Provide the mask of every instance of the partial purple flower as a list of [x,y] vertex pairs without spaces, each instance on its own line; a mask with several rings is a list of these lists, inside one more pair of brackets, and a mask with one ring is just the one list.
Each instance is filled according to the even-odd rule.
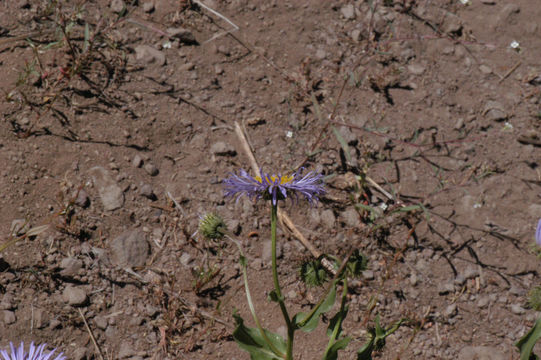
[[256,200],[261,198],[272,200],[272,204],[276,205],[278,200],[285,200],[289,195],[297,199],[301,195],[311,203],[318,201],[318,196],[325,194],[323,179],[323,175],[315,172],[310,172],[305,175],[301,175],[303,168],[292,175],[271,175],[260,171],[261,176],[251,177],[245,170],[241,169],[238,175],[234,173],[230,174],[230,177],[223,181],[225,190],[224,194],[228,197],[235,197],[239,198],[245,196]]
[[57,349],[54,349],[50,352],[44,353],[45,348],[47,344],[46,343],[39,345],[36,347],[32,341],[28,352],[25,352],[24,347],[23,341],[18,348],[15,348],[12,342],[10,342],[10,346],[11,354],[6,350],[0,350],[0,356],[2,356],[3,360],[65,360],[66,358],[62,353],[58,354],[54,359],[52,357]]
[[536,237],[535,235],[536,240],[536,244],[540,246],[541,246],[541,219],[539,219],[536,230]]

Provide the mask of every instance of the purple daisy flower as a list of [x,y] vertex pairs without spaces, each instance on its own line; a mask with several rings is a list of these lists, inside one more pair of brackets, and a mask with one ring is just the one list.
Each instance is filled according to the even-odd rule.
[[241,169],[238,174],[232,173],[229,178],[225,179],[223,182],[225,189],[224,193],[226,197],[232,197],[237,196],[237,199],[244,195],[256,200],[261,198],[272,200],[272,204],[276,206],[278,200],[283,200],[292,195],[296,200],[300,194],[311,203],[318,201],[318,196],[325,193],[323,180],[323,175],[315,172],[310,172],[303,176],[301,174],[302,168],[292,175],[271,175],[260,171],[261,176],[251,177],[245,170]]
[[20,346],[16,349],[11,341],[10,343],[11,354],[6,350],[0,350],[0,354],[3,358],[3,360],[65,360],[66,358],[62,353],[58,354],[54,359],[52,357],[56,349],[54,349],[50,352],[44,353],[45,348],[47,344],[46,343],[39,345],[36,347],[32,341],[28,353],[25,352],[24,347],[24,342],[21,342]]
[[536,230],[536,236],[535,234],[536,244],[540,246],[541,246],[541,218],[538,222]]

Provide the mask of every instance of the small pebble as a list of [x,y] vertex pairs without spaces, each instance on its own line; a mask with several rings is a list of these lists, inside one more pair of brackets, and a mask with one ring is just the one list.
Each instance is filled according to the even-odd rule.
[[89,197],[87,193],[84,189],[82,189],[77,193],[77,197],[75,200],[75,205],[76,205],[83,208],[89,207],[90,201]]
[[151,163],[148,163],[144,165],[144,169],[149,175],[154,176],[158,175],[159,171],[155,165]]
[[146,13],[150,13],[154,11],[155,7],[153,2],[145,2],[143,5],[143,11]]
[[366,270],[364,271],[363,271],[362,275],[365,280],[373,280],[375,276],[374,277],[374,272],[370,270]]
[[141,156],[137,154],[138,155],[135,155],[132,161],[132,165],[136,168],[138,168],[142,166],[143,162],[143,160]]
[[510,309],[513,314],[520,315],[524,314],[526,310],[521,306],[518,304],[512,304],[510,307]]
[[157,197],[154,192],[152,186],[149,184],[143,184],[140,189],[140,194],[145,197],[153,201],[157,199]]
[[438,291],[438,292],[440,295],[444,295],[450,293],[454,293],[455,289],[454,284],[452,283],[447,283],[439,286]]
[[457,313],[457,307],[456,303],[454,303],[449,305],[448,305],[444,311],[443,310],[443,315],[448,318],[450,318],[454,317]]
[[5,310],[3,312],[3,322],[8,325],[16,322],[16,317],[14,312],[13,311]]

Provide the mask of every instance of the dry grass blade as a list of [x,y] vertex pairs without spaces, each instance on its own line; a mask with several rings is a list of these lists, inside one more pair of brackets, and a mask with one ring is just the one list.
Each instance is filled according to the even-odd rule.
[[97,343],[92,331],[89,326],[87,321],[81,309],[78,309],[78,311],[83,321],[91,339],[95,347],[98,354],[100,360],[104,360],[101,350]]

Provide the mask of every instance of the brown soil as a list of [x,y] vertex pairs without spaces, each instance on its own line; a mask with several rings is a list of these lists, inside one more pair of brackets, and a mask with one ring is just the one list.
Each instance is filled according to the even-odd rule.
[[[251,293],[264,326],[279,333],[284,331],[278,307],[266,299],[272,287],[269,252],[269,210],[266,204],[224,199],[220,181],[230,173],[251,165],[235,129],[235,121],[243,128],[259,165],[266,171],[287,173],[301,166],[324,173],[328,191],[317,206],[285,203],[284,208],[300,231],[318,250],[340,258],[356,247],[369,257],[368,269],[349,292],[350,307],[344,330],[353,340],[339,358],[353,359],[377,313],[385,326],[403,318],[409,319],[375,356],[385,359],[471,359],[484,349],[499,359],[519,358],[514,344],[531,326],[538,315],[527,306],[527,291],[538,283],[539,263],[532,246],[536,220],[541,217],[539,157],[541,10],[536,0],[470,0],[470,4],[444,0],[301,1],[204,0],[205,4],[239,27],[238,31],[221,17],[193,1],[162,1],[83,0],[77,3],[21,0],[0,3],[0,62],[3,68],[0,134],[0,226],[3,249],[0,267],[0,348],[12,342],[46,342],[63,350],[70,359],[100,359],[97,348],[105,359],[249,359],[232,340],[235,310],[253,327],[246,302],[236,247],[229,243],[209,243],[196,233],[200,216],[211,210],[222,215],[241,240],[248,258]],[[298,279],[297,267],[312,254],[285,228],[280,231],[280,276],[288,304],[296,312],[316,303],[321,290],[306,288]],[[313,333],[296,338],[296,359],[318,359],[326,343],[325,324]],[[121,234],[144,239],[136,244],[118,242]],[[366,179],[377,182],[390,198]]]

